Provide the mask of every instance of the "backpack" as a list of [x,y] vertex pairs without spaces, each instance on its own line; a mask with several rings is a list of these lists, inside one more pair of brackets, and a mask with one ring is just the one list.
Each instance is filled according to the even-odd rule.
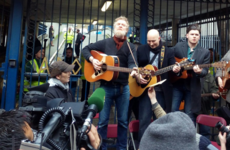
[[86,36],[84,35],[83,34],[80,40],[82,42],[85,40]]

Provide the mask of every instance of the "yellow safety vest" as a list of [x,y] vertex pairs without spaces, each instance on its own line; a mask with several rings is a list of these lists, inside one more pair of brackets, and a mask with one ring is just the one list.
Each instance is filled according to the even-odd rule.
[[[66,33],[65,31],[64,38],[66,41],[66,43],[72,43],[72,41],[74,38],[74,33],[71,31],[70,33],[69,31],[67,36],[67,31]],[[67,38],[67,39],[66,40],[66,38]]]
[[[36,60],[34,59],[28,62],[32,65],[33,63],[33,70],[36,70],[37,74],[38,73],[40,69],[38,65]],[[30,87],[30,84],[26,77],[24,79],[24,91],[27,92],[28,92],[28,89],[26,89]],[[32,81],[31,83],[31,87],[32,87],[44,84],[44,82]],[[44,73],[45,71],[46,70],[41,70],[40,74],[41,73]],[[46,68],[45,67],[45,62],[42,67]]]

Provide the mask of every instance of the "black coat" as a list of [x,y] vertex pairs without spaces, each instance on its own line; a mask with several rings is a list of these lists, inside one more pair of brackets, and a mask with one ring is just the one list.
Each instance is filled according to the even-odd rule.
[[[168,113],[171,109],[172,87],[170,84],[169,79],[169,72],[166,73],[162,74],[161,75],[161,80],[167,79],[161,86],[164,93],[165,98],[166,108],[166,109]],[[148,44],[144,45],[142,45],[138,47],[137,52],[137,59],[139,66],[139,67],[143,67],[149,64],[150,60],[149,56],[150,54],[149,48],[150,48]],[[175,64],[175,61],[174,54],[173,50],[172,50],[167,47],[165,47],[165,51],[164,58],[162,66],[163,67],[159,66],[158,69],[164,68],[171,65]],[[159,58],[160,60],[160,55]]]
[[73,97],[70,89],[68,90],[56,85],[54,86],[49,87],[47,91],[46,92],[45,96],[46,96],[48,100],[51,100],[57,98],[65,98],[65,102],[74,102],[74,98]]
[[[192,76],[192,78],[188,79],[190,83],[191,99],[192,103],[191,110],[193,113],[199,112],[201,108],[201,87],[200,78],[203,77],[208,74],[208,68],[203,68],[202,72],[200,74],[196,74],[193,70],[191,70]],[[194,54],[192,58],[193,59],[195,60],[195,64],[209,64],[210,62],[210,54],[208,49],[203,48],[198,44],[195,50],[194,49]],[[172,49],[174,50],[175,57],[179,58],[183,58],[187,57],[188,46],[187,41],[185,42],[180,42],[175,45]],[[178,81],[173,84],[180,84],[180,83],[179,79]]]
[[77,42],[80,46],[81,41],[80,41],[83,35],[80,33],[78,33],[77,38],[75,42],[76,44]]

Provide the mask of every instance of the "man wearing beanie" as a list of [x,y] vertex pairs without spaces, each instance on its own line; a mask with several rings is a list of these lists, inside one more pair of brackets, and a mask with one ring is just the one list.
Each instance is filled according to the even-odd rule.
[[74,65],[70,65],[63,61],[55,61],[50,67],[50,77],[51,77],[48,81],[48,82],[50,85],[45,95],[49,101],[55,98],[65,98],[65,102],[73,102],[75,101],[70,89],[69,88],[69,82],[72,69],[73,71]]
[[193,123],[189,117],[185,114],[181,112],[173,112],[159,118],[149,125],[144,134],[141,140],[140,145],[140,150],[173,150],[171,149],[178,150],[198,150],[198,147],[196,141],[196,131]]
[[[45,57],[44,48],[40,46],[36,46],[38,47],[35,47],[34,52],[34,56],[32,57],[33,59],[27,62],[25,68],[26,72],[38,73],[40,69],[41,65],[43,61],[44,55]],[[40,82],[37,80],[33,79],[32,83],[31,81],[31,87],[40,85],[45,83],[45,80],[41,80]],[[27,88],[30,87],[30,85],[29,80],[25,79],[24,82],[24,91],[26,92],[28,91]],[[41,73],[45,73],[45,70],[41,70],[40,74]],[[46,67],[44,62],[44,64],[41,66],[44,68]]]

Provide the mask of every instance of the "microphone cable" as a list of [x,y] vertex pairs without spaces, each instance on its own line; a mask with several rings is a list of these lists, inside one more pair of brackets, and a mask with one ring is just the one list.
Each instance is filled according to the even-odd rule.
[[58,126],[64,123],[64,122],[66,118],[66,116],[62,109],[63,108],[57,107],[53,107],[55,108],[52,108],[46,111],[42,116],[39,122],[39,127],[38,125],[39,129],[39,132],[43,132],[42,131],[44,127],[44,123],[47,117],[51,114],[56,112],[60,114],[61,116],[61,120]]

